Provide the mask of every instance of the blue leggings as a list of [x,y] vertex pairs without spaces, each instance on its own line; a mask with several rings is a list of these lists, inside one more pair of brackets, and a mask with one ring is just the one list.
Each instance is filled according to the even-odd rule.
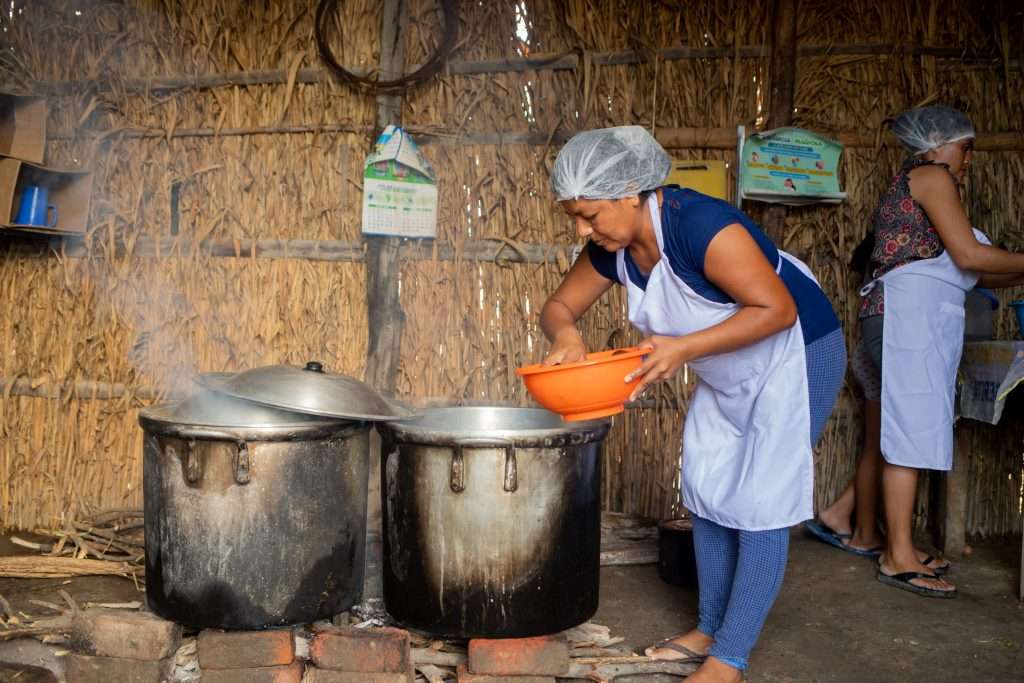
[[782,584],[788,553],[789,532],[787,528],[759,531],[745,531],[726,528],[704,518],[693,516],[693,532],[698,572],[700,621],[697,629],[715,640],[709,654],[733,667],[743,670]]
[[[789,530],[785,528],[757,531],[731,529],[694,515],[694,540],[698,570],[700,622],[697,629],[715,640],[709,654],[742,671],[782,585],[788,554]],[[809,391],[811,444],[816,443],[824,429],[842,384],[846,365],[845,341],[839,329],[805,347]]]

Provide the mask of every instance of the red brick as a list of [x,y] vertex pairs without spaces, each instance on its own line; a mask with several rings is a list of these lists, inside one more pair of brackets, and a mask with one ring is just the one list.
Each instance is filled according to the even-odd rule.
[[300,683],[303,679],[303,664],[297,661],[285,666],[255,667],[251,668],[217,669],[201,670],[201,683]]
[[351,672],[312,668],[307,669],[303,683],[412,683],[414,679],[413,673],[383,673]]
[[557,636],[544,636],[542,637],[499,639],[473,639],[469,641],[467,670],[473,674],[551,676],[564,675],[570,667],[569,647],[565,638]]
[[551,676],[544,676],[522,675],[496,676],[484,674],[477,674],[467,672],[465,665],[459,665],[457,669],[457,683],[557,683],[555,678]]
[[162,683],[169,676],[173,663],[173,659],[159,660],[146,660],[93,656],[78,654],[69,654],[67,662],[66,680],[70,683]]
[[143,660],[158,660],[167,658],[175,653],[180,644],[182,627],[147,612],[98,608],[75,613],[72,621],[71,644],[77,652],[92,655]]
[[317,631],[310,645],[310,657],[318,668],[352,672],[409,674],[412,670],[409,635],[407,631],[391,628],[358,629],[335,627],[327,627]]
[[295,648],[293,631],[289,630],[239,631],[204,630],[198,635],[197,643],[198,661],[201,669],[251,669],[282,666],[291,664],[295,658]]

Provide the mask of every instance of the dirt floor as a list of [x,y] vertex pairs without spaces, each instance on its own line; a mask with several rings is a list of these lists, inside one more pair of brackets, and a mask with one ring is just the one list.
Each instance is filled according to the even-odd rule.
[[[1020,540],[976,546],[972,558],[956,561],[950,577],[961,590],[956,600],[926,599],[882,585],[875,580],[872,562],[835,550],[794,531],[787,579],[753,657],[747,680],[753,682],[845,682],[962,681],[967,682],[1024,681],[1024,606],[1016,597],[1020,551]],[[604,567],[600,607],[593,621],[608,626],[632,648],[638,648],[692,627],[696,624],[696,592],[666,584],[659,579],[656,566]],[[48,610],[32,600],[61,604],[58,589],[64,589],[81,605],[91,602],[123,602],[145,599],[130,581],[106,576],[71,580],[34,580],[0,579],[0,592],[15,610],[46,617]],[[54,657],[52,650],[30,639],[0,644],[0,660],[46,665]],[[0,537],[0,556],[16,550]]]
[[[869,683],[925,681],[987,682],[1024,680],[1024,604],[1016,599],[1021,548],[1019,538],[1000,544],[977,545],[971,558],[955,561],[949,579],[958,585],[959,597],[951,600],[924,598],[876,582],[873,562],[832,548],[795,530],[792,537],[791,555],[784,586],[751,659],[747,680],[753,683],[810,682]],[[638,648],[697,625],[696,592],[660,582],[656,566],[603,568],[601,605],[594,621],[610,627],[613,634],[626,637],[629,645]]]

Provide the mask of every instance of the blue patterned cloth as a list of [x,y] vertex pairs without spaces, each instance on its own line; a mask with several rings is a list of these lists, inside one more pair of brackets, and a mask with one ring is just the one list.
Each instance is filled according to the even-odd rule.
[[809,396],[811,433],[812,446],[817,443],[833,410],[838,395],[845,377],[847,356],[844,336],[841,329],[829,333],[806,346],[805,351]]
[[[757,531],[731,529],[694,515],[694,538],[699,584],[700,631],[715,639],[709,654],[729,665],[743,671],[782,584],[788,556],[789,530],[785,528]],[[805,346],[810,414],[810,436],[813,444],[817,443],[827,423],[844,380],[847,359],[843,330],[835,330]]]
[[715,640],[708,654],[740,670],[746,669],[748,657],[758,638],[765,621],[782,585],[788,554],[789,530],[785,529],[746,531],[726,528],[709,520],[693,516],[693,535],[698,569],[700,619],[698,630]]

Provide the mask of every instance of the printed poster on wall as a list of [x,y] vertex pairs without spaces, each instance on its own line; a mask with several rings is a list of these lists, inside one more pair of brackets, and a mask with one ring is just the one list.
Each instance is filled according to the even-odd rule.
[[838,165],[844,147],[838,142],[803,129],[790,127],[757,133],[743,141],[741,150],[740,185],[743,198],[761,201],[797,205],[822,202],[827,203],[840,203],[847,195],[839,189]]
[[434,171],[408,134],[400,127],[389,125],[376,141],[375,150],[365,161],[363,183],[362,230],[363,234],[384,235],[415,238],[436,238],[436,226],[438,195]]

